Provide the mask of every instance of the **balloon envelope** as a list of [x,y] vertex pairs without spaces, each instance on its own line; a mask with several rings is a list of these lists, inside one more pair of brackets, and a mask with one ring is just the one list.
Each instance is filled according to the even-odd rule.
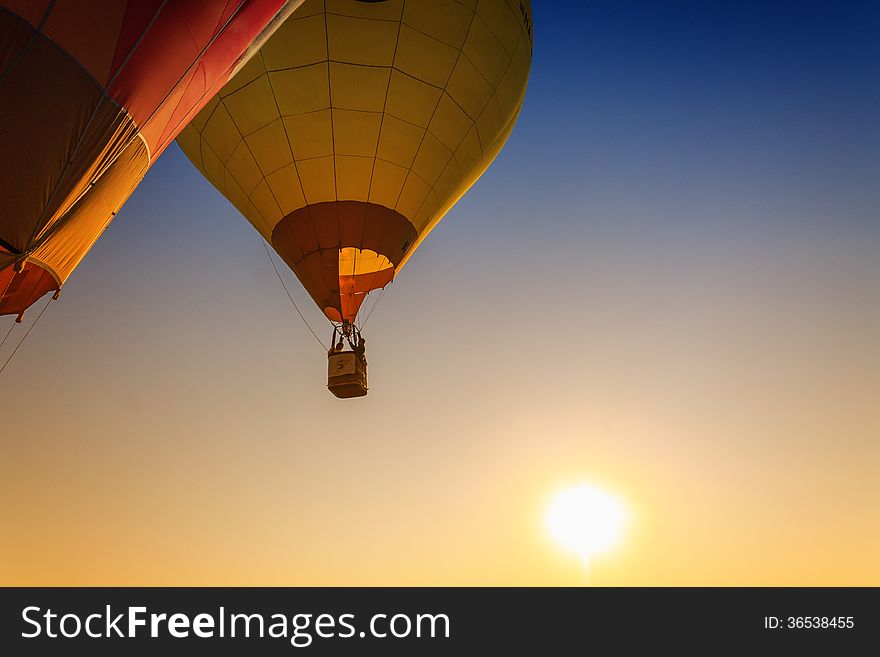
[[285,260],[319,307],[332,321],[353,320],[367,292],[387,285],[430,230],[491,163],[510,134],[523,101],[531,62],[531,9],[526,0],[385,0],[377,3],[354,0],[307,0],[274,34],[261,49],[181,133],[177,141],[199,170],[231,201]]
[[0,279],[0,314],[21,312],[48,291],[59,288],[117,212],[154,161],[180,130],[231,76],[240,57],[286,7],[285,0],[63,0],[0,0]]

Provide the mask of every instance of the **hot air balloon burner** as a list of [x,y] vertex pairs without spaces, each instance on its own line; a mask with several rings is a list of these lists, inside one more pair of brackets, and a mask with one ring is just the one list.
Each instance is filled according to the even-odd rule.
[[368,390],[367,381],[367,362],[365,356],[365,341],[359,330],[350,322],[345,321],[334,326],[330,349],[328,353],[328,388],[337,398],[347,398],[360,397],[366,395]]

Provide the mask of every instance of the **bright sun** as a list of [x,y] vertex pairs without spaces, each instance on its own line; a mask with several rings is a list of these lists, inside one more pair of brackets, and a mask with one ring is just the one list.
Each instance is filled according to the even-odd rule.
[[626,520],[625,508],[619,500],[597,487],[587,484],[581,484],[559,492],[552,501],[548,509],[546,519],[547,528],[552,538],[564,549],[579,556],[586,564],[591,557],[608,551],[618,542]]

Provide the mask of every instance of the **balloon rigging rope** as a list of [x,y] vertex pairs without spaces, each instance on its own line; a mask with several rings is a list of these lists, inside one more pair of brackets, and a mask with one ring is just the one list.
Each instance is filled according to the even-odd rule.
[[307,328],[315,338],[321,347],[323,352],[325,346],[324,344],[310,325],[298,307],[295,301],[283,279],[272,257],[265,240],[261,238],[261,242],[271,265],[283,288],[297,313]]
[[[0,302],[6,294],[16,274],[14,271],[12,275],[8,280],[4,288],[2,293],[0,293]],[[2,349],[13,330],[16,324],[17,323],[13,323],[5,335],[2,341],[0,341],[0,349]]]
[[13,330],[16,324],[13,322],[10,327],[8,331],[6,333],[2,341],[0,341],[0,349],[2,349]]
[[381,302],[384,297],[385,293],[387,289],[387,284],[386,287],[383,287],[377,299],[368,312],[360,326],[361,331],[366,325],[373,313]]
[[15,347],[3,365],[0,369],[0,375],[5,370],[18,350],[22,345],[33,329],[39,321],[53,300],[51,296],[37,317],[28,329],[27,331]]

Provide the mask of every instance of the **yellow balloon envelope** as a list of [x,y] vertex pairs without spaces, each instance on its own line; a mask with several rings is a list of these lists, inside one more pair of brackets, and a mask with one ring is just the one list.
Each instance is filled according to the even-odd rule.
[[366,293],[387,285],[431,229],[489,166],[510,134],[522,104],[530,70],[532,46],[530,3],[526,0],[306,0],[178,137],[180,146],[202,173],[232,202],[277,251],[331,321],[354,321]]

